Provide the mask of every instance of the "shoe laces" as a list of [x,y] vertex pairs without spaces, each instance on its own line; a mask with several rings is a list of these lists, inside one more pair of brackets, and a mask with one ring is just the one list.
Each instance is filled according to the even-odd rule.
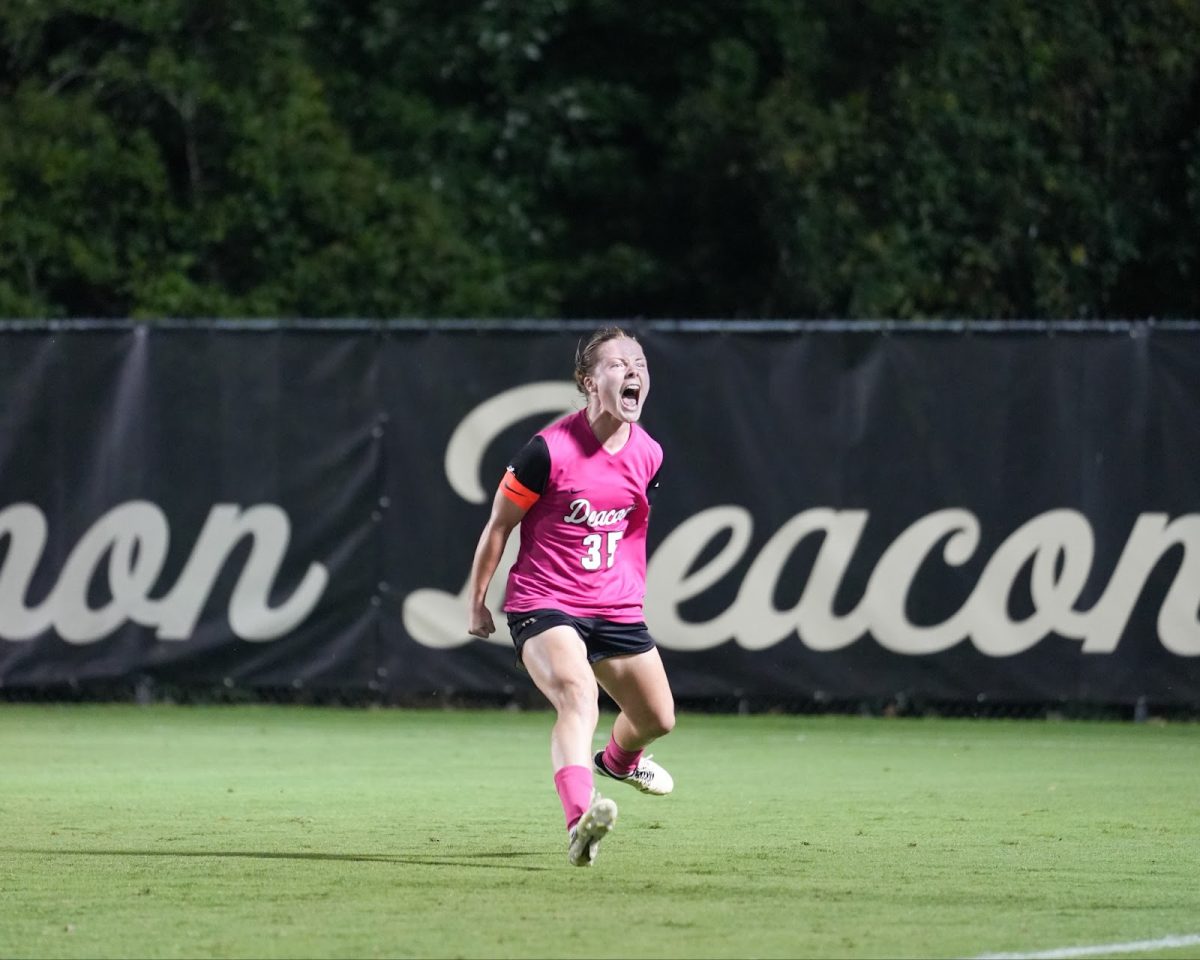
[[628,775],[627,779],[635,779],[644,783],[652,781],[655,777],[654,769],[646,762],[652,759],[653,754],[647,754],[640,758],[636,768]]

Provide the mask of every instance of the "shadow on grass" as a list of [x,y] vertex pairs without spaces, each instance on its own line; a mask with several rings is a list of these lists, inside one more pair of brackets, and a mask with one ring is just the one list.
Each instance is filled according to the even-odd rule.
[[80,856],[113,857],[216,858],[233,858],[390,863],[401,865],[445,867],[469,867],[531,871],[546,871],[547,867],[515,863],[485,862],[491,860],[508,860],[543,855],[530,851],[503,851],[476,853],[450,853],[433,856],[420,856],[377,854],[355,854],[220,850],[163,850],[53,849],[0,848],[0,853],[55,857]]

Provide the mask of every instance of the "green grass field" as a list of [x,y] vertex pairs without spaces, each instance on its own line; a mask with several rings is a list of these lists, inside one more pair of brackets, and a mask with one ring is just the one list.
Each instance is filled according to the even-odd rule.
[[[0,706],[0,957],[963,957],[1195,936],[1200,930],[1200,728],[1192,725],[687,715],[654,753],[676,776],[676,793],[659,799],[610,783],[621,817],[593,869],[570,868],[548,758],[549,714],[272,707]],[[1194,944],[1135,954],[1176,958],[1200,953]]]

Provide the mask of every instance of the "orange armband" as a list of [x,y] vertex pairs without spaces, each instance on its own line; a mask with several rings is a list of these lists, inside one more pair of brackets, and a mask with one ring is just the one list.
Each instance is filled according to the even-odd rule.
[[500,489],[507,498],[521,508],[528,510],[540,498],[540,494],[522,484],[512,471],[507,471],[500,483]]

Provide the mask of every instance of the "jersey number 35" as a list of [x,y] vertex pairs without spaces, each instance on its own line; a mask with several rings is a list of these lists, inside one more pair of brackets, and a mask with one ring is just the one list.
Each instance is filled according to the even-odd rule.
[[618,544],[623,535],[623,531],[610,531],[605,534],[595,533],[583,537],[583,545],[587,552],[581,559],[581,564],[584,569],[591,571],[597,570],[604,566],[610,569],[613,565]]

